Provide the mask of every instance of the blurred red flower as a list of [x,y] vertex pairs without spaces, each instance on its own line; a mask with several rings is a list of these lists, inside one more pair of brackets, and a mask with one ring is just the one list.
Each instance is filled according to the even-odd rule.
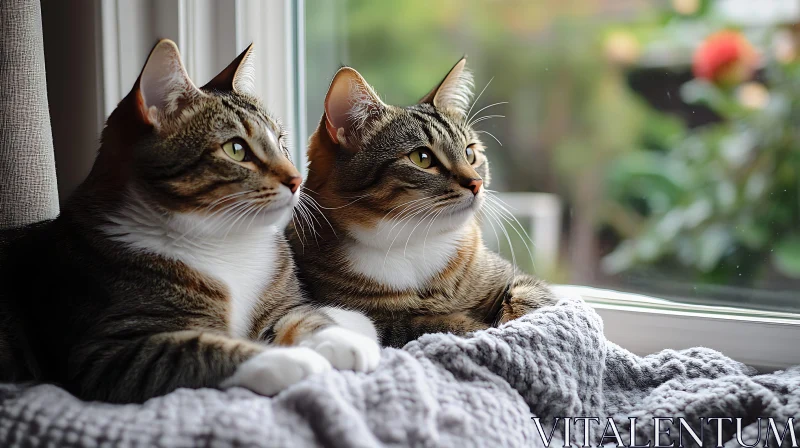
[[730,86],[740,83],[751,78],[759,63],[758,53],[741,33],[734,31],[723,31],[710,35],[695,52],[693,60],[693,71],[695,76],[721,85]]

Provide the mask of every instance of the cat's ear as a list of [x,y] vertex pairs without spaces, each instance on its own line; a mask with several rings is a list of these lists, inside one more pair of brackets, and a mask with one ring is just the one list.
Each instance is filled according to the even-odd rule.
[[473,93],[473,78],[471,73],[466,67],[466,57],[462,57],[453,67],[439,84],[420,100],[419,103],[428,103],[439,109],[450,109],[461,115],[466,115]]
[[208,83],[202,89],[211,89],[223,91],[233,91],[237,93],[255,96],[256,92],[255,63],[255,59],[252,42],[237,58]]
[[151,52],[140,75],[135,88],[138,92],[139,104],[143,119],[151,124],[157,125],[160,117],[174,115],[180,112],[194,100],[205,95],[194,84],[189,77],[181,60],[179,51],[175,43],[168,39],[162,39],[155,46]]
[[347,144],[350,139],[357,138],[371,120],[380,115],[387,107],[379,98],[373,89],[357,71],[348,67],[343,67],[335,75],[325,99],[325,123],[328,134],[333,142],[339,144]]

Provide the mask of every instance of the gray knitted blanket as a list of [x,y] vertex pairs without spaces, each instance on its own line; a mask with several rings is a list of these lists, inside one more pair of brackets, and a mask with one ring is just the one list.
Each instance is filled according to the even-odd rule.
[[[545,308],[502,327],[479,332],[465,338],[441,334],[427,335],[399,350],[385,348],[378,370],[370,374],[332,372],[307,380],[270,399],[242,390],[180,390],[140,405],[114,405],[82,402],[55,386],[0,386],[0,447],[31,446],[132,446],[195,447],[259,446],[270,447],[329,446],[524,447],[544,445],[556,422],[550,447],[564,447],[564,418],[597,417],[600,424],[590,422],[590,444],[595,447],[599,441],[616,447],[612,426],[625,446],[654,441],[653,417],[673,417],[674,423],[660,422],[662,432],[672,427],[672,436],[660,435],[667,445],[670,436],[678,447],[679,416],[697,431],[703,423],[705,445],[737,446],[736,418],[740,418],[742,441],[751,445],[759,434],[762,447],[771,417],[779,436],[784,435],[784,446],[792,446],[786,420],[796,416],[793,428],[800,439],[800,367],[763,376],[715,351],[701,348],[679,351],[667,350],[645,357],[638,357],[604,339],[602,321],[592,308],[579,300],[564,299],[556,306]],[[572,419],[570,437],[575,446],[583,445],[584,421]],[[638,418],[631,441],[631,417]],[[719,441],[716,423],[723,423]],[[687,447],[693,441],[683,432]],[[730,416],[731,421],[712,420]],[[774,445],[775,431],[768,436]]]

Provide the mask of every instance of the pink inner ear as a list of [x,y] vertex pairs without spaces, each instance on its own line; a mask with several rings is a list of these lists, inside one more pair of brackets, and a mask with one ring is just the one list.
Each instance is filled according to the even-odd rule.
[[327,94],[325,103],[326,123],[326,128],[332,140],[340,144],[338,133],[339,129],[343,129],[347,136],[353,135],[365,126],[370,119],[383,109],[383,104],[361,76],[354,70],[350,68],[343,68],[336,74]]
[[147,107],[154,106],[160,110],[164,109],[168,105],[170,97],[174,96],[173,91],[181,89],[181,85],[177,82],[180,75],[180,66],[172,59],[172,55],[167,54],[162,48],[157,48],[153,53],[144,70],[141,80],[141,91],[144,102]]
[[170,41],[160,41],[152,51],[140,76],[139,87],[145,111],[149,112],[150,108],[154,107],[159,111],[171,114],[182,110],[192,98],[201,94],[188,77],[181,61],[177,47]]
[[327,112],[326,115],[326,122],[325,120],[326,128],[327,132],[330,138],[334,143],[338,144],[338,135],[337,137],[338,132],[336,127],[335,127],[327,117]]
[[353,102],[350,91],[351,83],[355,81],[349,73],[345,72],[340,72],[335,78],[326,97],[325,106],[326,118],[326,127],[331,138],[334,142],[339,143],[337,135],[339,128],[347,128],[349,112],[353,106]]
[[134,93],[133,100],[135,107],[140,119],[146,124],[151,125],[155,124],[152,119],[149,112],[142,95],[141,89],[137,89]]

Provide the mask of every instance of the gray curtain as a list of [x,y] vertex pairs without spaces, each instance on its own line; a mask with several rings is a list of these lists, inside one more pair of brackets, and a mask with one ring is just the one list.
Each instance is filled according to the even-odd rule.
[[0,0],[0,228],[14,227],[56,217],[59,211],[54,155],[47,96],[41,13],[39,0]]

